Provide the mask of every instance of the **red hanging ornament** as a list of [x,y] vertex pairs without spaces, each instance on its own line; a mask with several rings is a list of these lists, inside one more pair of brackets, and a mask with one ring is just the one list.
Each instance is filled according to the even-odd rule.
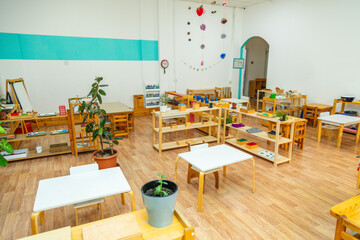
[[198,16],[200,16],[204,13],[204,9],[202,4],[200,7],[196,9],[196,12]]

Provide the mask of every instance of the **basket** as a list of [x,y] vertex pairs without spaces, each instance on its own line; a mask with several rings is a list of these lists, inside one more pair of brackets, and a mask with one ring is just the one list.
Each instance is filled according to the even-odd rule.
[[[276,134],[272,134],[268,132],[269,133],[267,133],[269,138],[274,139],[276,139]],[[283,137],[282,136],[281,132],[280,134],[279,132],[279,138]]]

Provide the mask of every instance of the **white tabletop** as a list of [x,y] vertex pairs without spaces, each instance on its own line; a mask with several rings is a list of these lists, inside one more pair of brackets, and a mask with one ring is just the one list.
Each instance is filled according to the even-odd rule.
[[64,176],[55,178],[40,180],[34,204],[33,211],[37,212],[64,206],[87,201],[94,199],[131,191],[131,189],[124,175],[119,167],[118,167],[84,173]]
[[253,156],[234,148],[224,144],[216,146],[194,151],[179,154],[178,156],[195,167],[204,172],[221,167],[253,158]]
[[331,115],[322,117],[318,117],[319,120],[322,120],[323,123],[329,123],[337,125],[341,124],[348,125],[359,123],[360,123],[360,118],[356,117],[349,116],[340,114],[334,114],[336,115]]
[[220,100],[225,101],[233,103],[238,103],[236,104],[241,103],[246,103],[250,101],[248,100],[234,98],[230,98],[228,99],[222,99]]

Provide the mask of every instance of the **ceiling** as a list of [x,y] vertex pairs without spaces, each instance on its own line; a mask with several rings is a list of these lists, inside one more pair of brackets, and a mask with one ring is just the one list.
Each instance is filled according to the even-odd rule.
[[[258,4],[264,2],[269,1],[267,0],[227,0],[228,2],[228,6],[233,7],[243,8]],[[212,4],[210,3],[215,1],[213,0],[183,0],[183,1],[200,3],[201,4]],[[216,5],[222,5],[223,0],[216,0]]]

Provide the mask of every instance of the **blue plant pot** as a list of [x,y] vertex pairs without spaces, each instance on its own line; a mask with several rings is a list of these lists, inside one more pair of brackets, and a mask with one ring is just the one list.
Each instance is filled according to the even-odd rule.
[[145,192],[149,189],[153,188],[159,185],[158,180],[154,180],[147,183],[142,186],[141,191],[144,204],[147,212],[149,225],[158,228],[162,228],[167,226],[171,224],[173,220],[174,211],[177,197],[178,188],[177,184],[173,182],[168,180],[163,180],[169,184],[167,185],[163,185],[163,187],[171,188],[174,192],[172,194],[165,197],[151,196],[145,195]]

